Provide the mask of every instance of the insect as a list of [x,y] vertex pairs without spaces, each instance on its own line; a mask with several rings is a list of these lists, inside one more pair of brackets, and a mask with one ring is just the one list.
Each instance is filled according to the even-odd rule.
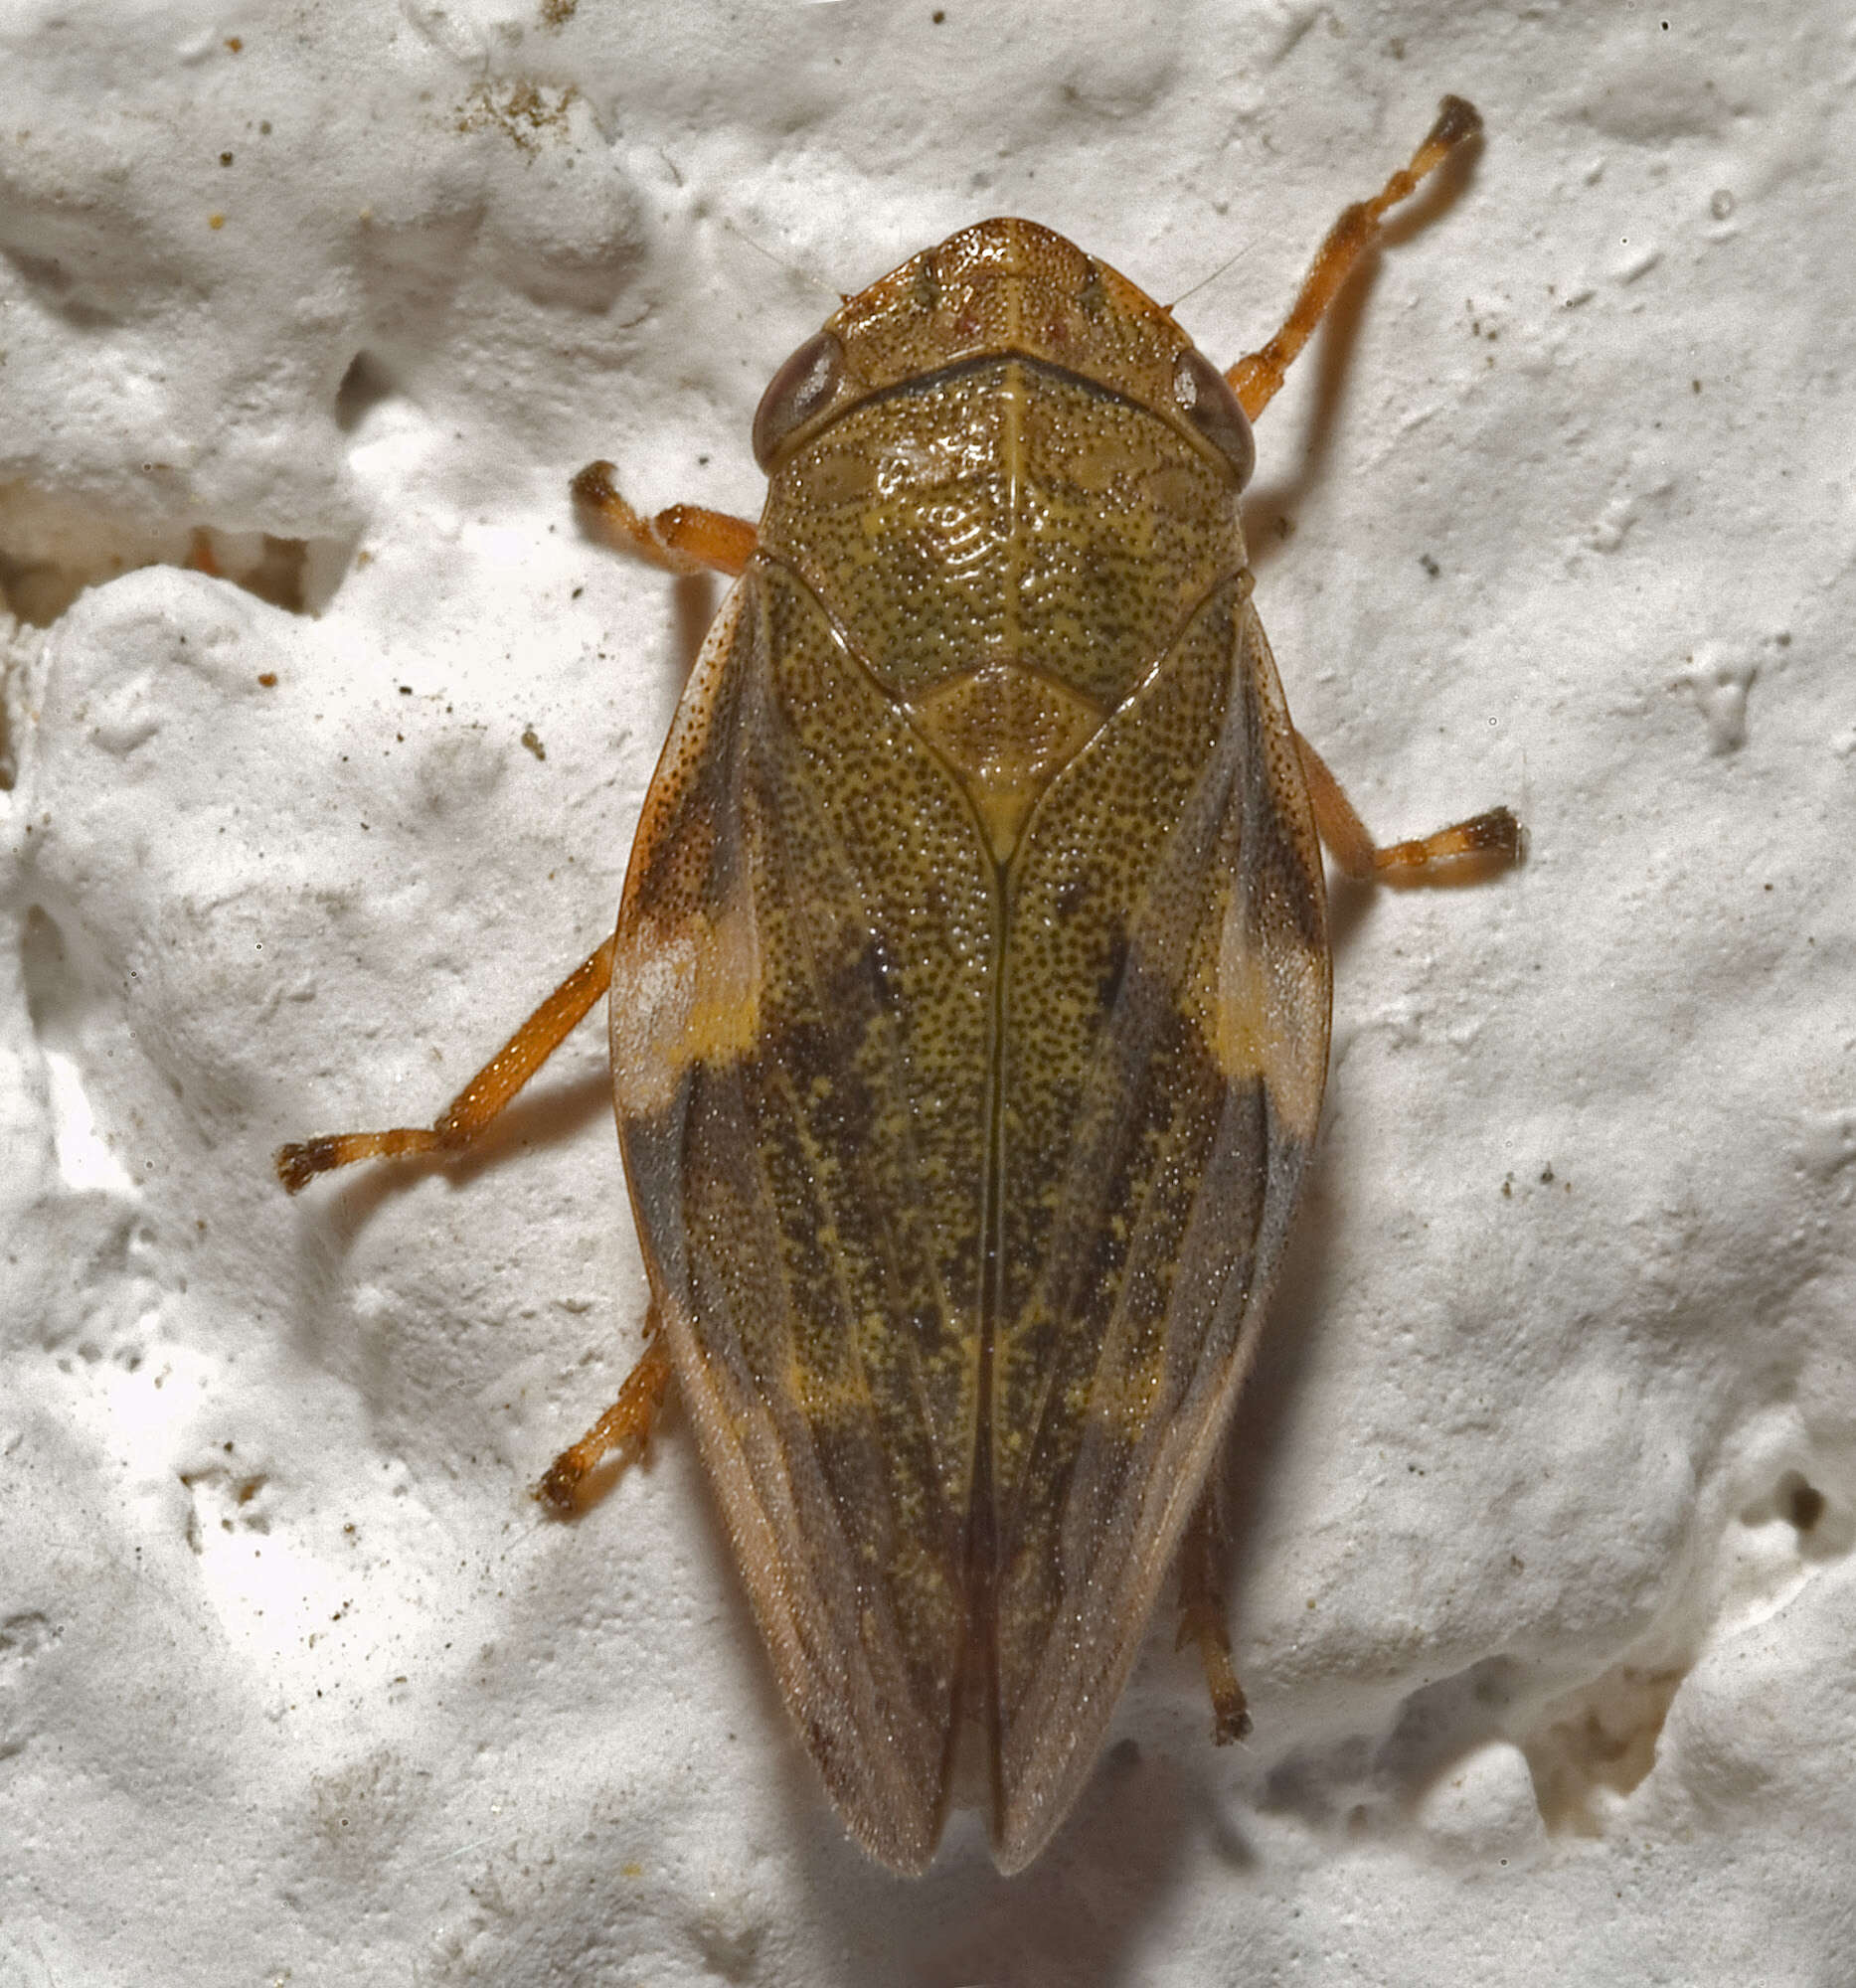
[[669,568],[739,576],[689,679],[642,811],[615,932],[554,992],[431,1126],[312,1139],[277,1155],[285,1187],[360,1158],[467,1148],[607,988],[615,1114],[652,1296],[645,1353],[610,1410],[549,1469],[538,1494],[566,1511],[599,1461],[642,1439],[672,1379],[688,1412],[785,1698],[851,1836],[899,1873],[928,1866],[952,1797],[988,1807],[996,1863],[1009,1873],[1033,1859],[1079,1795],[1170,1564],[1181,1564],[1181,1639],[1199,1644],[1221,1740],[1249,1730],[1219,1596],[1211,1467],[1252,1354],[1316,1132],[1327,1065],[1331,975],[1319,834],[1354,877],[1515,860],[1520,830],[1507,808],[1380,849],[1289,720],[1256,610],[1238,504],[1254,462],[1251,427],[1382,220],[1480,125],[1472,106],[1450,97],[1410,165],[1337,221],[1276,336],[1223,374],[1125,278],[1041,227],[1011,219],[973,225],[855,295],[773,377],[753,427],[769,494],[759,524],[682,506],[643,519],[595,462],[575,483],[588,517],[613,542]]

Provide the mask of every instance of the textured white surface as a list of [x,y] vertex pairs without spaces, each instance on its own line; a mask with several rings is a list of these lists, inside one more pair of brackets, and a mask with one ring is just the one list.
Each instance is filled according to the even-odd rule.
[[[25,620],[9,632],[0,1226],[0,1983],[653,1983],[1799,1982],[1841,1978],[1856,1858],[1856,1311],[1851,832],[1856,820],[1856,278],[1847,248],[1856,41],[1831,5],[1315,6],[760,5],[14,5],[0,16],[0,576]],[[1214,1752],[1195,1672],[1156,1630],[1093,1786],[1051,1853],[1008,1886],[963,1817],[927,1881],[891,1881],[845,1845],[782,1714],[680,1429],[576,1527],[539,1522],[526,1487],[606,1401],[635,1349],[641,1290],[592,1028],[480,1165],[333,1182],[289,1205],[267,1170],[279,1138],[430,1112],[611,918],[641,789],[712,597],[585,546],[565,500],[571,470],[607,453],[634,499],[759,510],[746,430],[763,381],[846,289],[982,213],[1027,212],[1128,271],[1227,361],[1270,331],[1326,223],[1410,150],[1447,87],[1481,105],[1490,140],[1456,195],[1423,209],[1259,429],[1258,596],[1296,713],[1381,830],[1415,830],[1505,797],[1528,818],[1532,867],[1491,888],[1340,899],[1336,1054],[1322,1160],[1231,1468],[1238,1649],[1258,1718],[1248,1749]],[[182,570],[199,529],[226,579]]]

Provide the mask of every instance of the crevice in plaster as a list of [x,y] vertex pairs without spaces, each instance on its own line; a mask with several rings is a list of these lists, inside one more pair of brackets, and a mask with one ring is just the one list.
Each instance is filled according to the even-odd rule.
[[1841,1558],[1856,1545],[1856,1512],[1832,1490],[1827,1490],[1799,1467],[1787,1467],[1780,1471],[1768,1491],[1755,1499],[1738,1514],[1740,1525],[1752,1531],[1780,1522],[1790,1529],[1793,1545],[1801,1562],[1820,1562]]
[[1408,1820],[1419,1799],[1450,1763],[1478,1746],[1505,1737],[1510,1714],[1522,1687],[1523,1669],[1514,1659],[1497,1654],[1412,1692],[1402,1702],[1383,1737],[1355,1733],[1322,1746],[1297,1748],[1269,1771],[1260,1807],[1294,1814],[1311,1826],[1338,1829],[1355,1836],[1368,1835]]
[[1797,1473],[1787,1473],[1789,1481],[1781,1485],[1781,1506],[1789,1523],[1801,1537],[1813,1532],[1825,1513],[1827,1501],[1823,1493]]
[[352,435],[364,422],[372,411],[399,395],[399,386],[386,362],[376,353],[364,349],[356,352],[341,380],[334,403],[334,419],[343,433]]
[[1633,1792],[1654,1765],[1658,1740],[1674,1696],[1687,1672],[1687,1666],[1644,1668],[1624,1663],[1555,1703],[1521,1744],[1531,1772],[1543,1821],[1551,1833],[1595,1837],[1604,1834],[1607,1807]]
[[122,511],[15,482],[0,485],[0,603],[21,622],[41,629],[54,623],[86,588],[153,565],[169,565],[227,580],[274,606],[296,614],[315,615],[325,610],[352,560],[356,542],[329,537],[289,537],[261,531],[132,517]]

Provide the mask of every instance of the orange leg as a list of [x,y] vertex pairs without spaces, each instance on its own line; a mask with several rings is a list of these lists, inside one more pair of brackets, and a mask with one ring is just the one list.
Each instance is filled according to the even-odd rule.
[[1364,881],[1380,876],[1403,882],[1455,880],[1473,877],[1486,869],[1520,863],[1525,853],[1525,837],[1512,811],[1503,805],[1421,837],[1385,846],[1377,845],[1329,768],[1312,746],[1297,733],[1297,742],[1320,838],[1348,877]]
[[623,498],[613,482],[613,464],[595,460],[573,478],[573,495],[608,545],[635,554],[674,573],[688,575],[711,569],[734,578],[742,573],[757,548],[758,529],[748,520],[697,507],[676,504],[646,519]]
[[569,1516],[581,1506],[586,1481],[605,1458],[620,1449],[642,1453],[657,1420],[672,1374],[669,1359],[658,1341],[655,1310],[646,1320],[646,1349],[622,1385],[617,1399],[583,1437],[556,1458],[534,1490],[536,1498],[559,1516]]
[[1286,371],[1336,297],[1360,256],[1378,241],[1385,212],[1404,201],[1458,147],[1481,131],[1480,114],[1462,98],[1445,96],[1434,125],[1406,168],[1393,174],[1376,198],[1347,208],[1325,237],[1285,323],[1263,348],[1237,362],[1225,375],[1249,417],[1254,420],[1281,387]]
[[[603,460],[591,463],[573,478],[572,491],[583,513],[606,543],[682,576],[712,570],[734,578],[742,573],[758,547],[758,530],[750,521],[699,507],[676,504],[647,519],[628,503],[615,486],[613,465]],[[655,1312],[647,1322],[647,1347],[613,1403],[582,1439],[557,1457],[535,1490],[538,1500],[564,1516],[578,1508],[587,1479],[612,1452],[645,1446],[672,1376],[668,1358],[658,1345]],[[601,988],[609,976],[611,949],[609,941],[602,955]],[[516,1041],[536,1026],[539,1016],[526,1025]]]
[[1224,1538],[1214,1490],[1208,1486],[1188,1526],[1180,1552],[1179,1625],[1175,1648],[1183,1648],[1188,1641],[1197,1642],[1214,1714],[1214,1740],[1219,1745],[1243,1740],[1252,1731],[1252,1720],[1230,1656],[1230,1638],[1220,1571]]
[[[293,1195],[318,1174],[363,1159],[463,1151],[481,1137],[609,986],[614,941],[609,937],[549,996],[487,1065],[475,1075],[432,1126],[333,1135],[284,1146],[276,1154],[275,1169],[284,1188]],[[584,1480],[613,1451],[644,1446],[672,1376],[668,1358],[657,1342],[654,1314],[646,1325],[647,1347],[613,1404],[582,1439],[558,1456],[537,1487],[535,1496],[559,1514],[571,1513],[580,1503]]]
[[277,1176],[288,1193],[297,1194],[315,1175],[367,1158],[461,1152],[474,1144],[606,990],[609,984],[614,940],[609,937],[550,995],[492,1059],[468,1082],[431,1126],[330,1135],[281,1147],[274,1158]]

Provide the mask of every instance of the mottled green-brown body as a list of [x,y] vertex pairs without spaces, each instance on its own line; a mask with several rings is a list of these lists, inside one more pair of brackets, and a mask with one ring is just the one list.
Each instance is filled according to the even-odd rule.
[[1192,349],[1164,311],[1063,240],[1021,221],[974,227],[853,299],[828,328],[829,392],[815,378],[777,446],[758,549],[697,669],[649,799],[618,927],[612,1019],[620,1129],[661,1319],[784,1687],[853,1831],[886,1862],[912,1870],[931,1856],[963,1716],[990,1729],[996,1852],[1009,1869],[1034,1855],[1086,1772],[1241,1378],[1315,1124],[1326,1054],[1328,987],[1319,859],[1289,725],[1253,610],[1237,506],[1244,466],[1197,428],[1180,368]]
[[275,1169],[291,1193],[334,1166],[471,1148],[609,985],[614,1102],[654,1300],[647,1349],[609,1408],[545,1474],[538,1495],[566,1512],[604,1456],[642,1442],[671,1380],[688,1406],[782,1688],[851,1833],[893,1869],[919,1872],[932,1855],[964,1734],[983,1740],[997,1862],[1020,1869],[1060,1823],[1090,1765],[1188,1514],[1199,1503],[1181,1568],[1181,1633],[1199,1642],[1221,1740],[1248,1730],[1219,1599],[1206,1474],[1252,1351],[1321,1108],[1331,991],[1316,828],[1351,877],[1418,876],[1521,854],[1520,825],[1505,807],[1397,844],[1377,845],[1317,753],[1291,731],[1251,597],[1237,503],[1254,458],[1249,429],[1393,207],[1481,128],[1473,106],[1449,96],[1409,164],[1336,220],[1279,330],[1221,376],[1147,297],[1061,239],[1022,221],[981,223],[857,295],[774,376],[754,426],[770,493],[761,526],[682,504],[642,517],[598,461],[574,479],[586,516],[614,543],[670,568],[741,576],[692,676],[644,807],[617,929],[557,987],[430,1125],[339,1134],[283,1146]]

